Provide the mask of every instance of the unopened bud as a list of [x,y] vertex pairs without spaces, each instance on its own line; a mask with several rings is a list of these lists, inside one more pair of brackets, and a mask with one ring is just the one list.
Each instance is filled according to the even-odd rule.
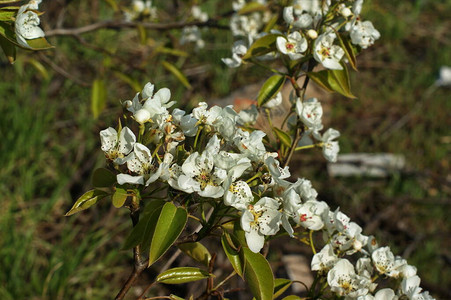
[[311,29],[307,31],[307,36],[311,38],[312,39],[316,39],[318,37],[318,33],[315,30]]
[[131,102],[133,101],[127,100],[122,103],[123,107],[127,109],[131,107],[132,107],[133,103]]
[[137,122],[141,124],[142,124],[146,122],[150,119],[150,112],[145,109],[141,109],[136,112],[135,111],[134,117]]
[[343,7],[340,11],[340,13],[343,17],[347,18],[352,15],[352,11],[347,7]]

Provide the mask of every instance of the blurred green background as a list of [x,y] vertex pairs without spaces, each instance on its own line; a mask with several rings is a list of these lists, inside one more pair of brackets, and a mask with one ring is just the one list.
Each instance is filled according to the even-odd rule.
[[[260,69],[245,66],[237,71],[228,69],[221,63],[220,58],[230,57],[231,34],[217,29],[204,32],[206,48],[199,51],[190,46],[182,47],[190,55],[166,53],[161,47],[178,47],[179,31],[149,31],[143,44],[143,33],[133,29],[113,30],[106,29],[82,35],[82,39],[66,36],[48,37],[55,49],[37,53],[20,50],[15,65],[9,65],[5,57],[0,56],[0,137],[0,299],[108,299],[115,295],[131,270],[131,253],[119,249],[131,225],[126,210],[116,210],[110,203],[104,202],[89,210],[71,217],[63,216],[77,197],[90,188],[91,171],[105,162],[99,147],[98,130],[115,125],[121,113],[120,101],[132,98],[136,90],[151,80],[158,88],[168,86],[173,93],[173,98],[183,105],[226,96],[239,87],[262,80]],[[302,162],[300,175],[312,180],[319,193],[319,197],[333,207],[338,206],[384,245],[390,245],[396,254],[404,256],[410,264],[416,265],[424,288],[440,299],[451,299],[451,243],[449,154],[451,147],[449,88],[434,86],[441,66],[451,65],[451,1],[370,1],[366,0],[363,17],[372,21],[381,34],[381,39],[357,58],[359,71],[352,74],[352,89],[358,100],[349,100],[333,94],[330,125],[341,132],[340,142],[342,153],[359,152],[388,152],[406,155],[408,168],[385,179],[351,178],[329,178],[320,153],[306,152],[298,155],[297,159]],[[72,1],[44,1],[41,7],[43,28],[47,31],[62,24],[66,27],[79,27],[98,20],[118,17],[106,0]],[[92,115],[90,86],[96,79],[104,81],[107,89],[105,106],[97,119]],[[167,60],[184,71],[192,87],[188,90],[157,61]],[[206,2],[201,6],[208,10],[219,5]],[[145,280],[137,285],[146,286]]]

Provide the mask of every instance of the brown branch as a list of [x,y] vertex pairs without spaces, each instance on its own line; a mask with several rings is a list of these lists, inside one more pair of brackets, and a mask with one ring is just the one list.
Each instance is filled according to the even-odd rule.
[[229,26],[220,25],[217,20],[213,19],[205,21],[180,22],[162,23],[135,22],[112,20],[103,21],[77,28],[59,28],[46,31],[46,36],[49,37],[53,36],[74,35],[78,35],[95,31],[101,29],[109,29],[118,30],[124,28],[133,28],[142,27],[146,29],[157,30],[163,30],[178,29],[183,28],[189,26],[208,27],[222,29],[229,29]]

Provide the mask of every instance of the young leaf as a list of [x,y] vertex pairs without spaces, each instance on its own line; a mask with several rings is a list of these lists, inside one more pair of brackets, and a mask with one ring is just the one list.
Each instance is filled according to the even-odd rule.
[[356,59],[352,44],[351,43],[349,38],[347,38],[343,39],[341,35],[337,33],[336,36],[337,36],[341,46],[344,51],[347,58],[351,67],[357,72]]
[[292,141],[290,135],[283,131],[275,127],[272,128],[274,132],[277,137],[281,142],[281,143],[287,147],[291,147]]
[[184,74],[174,65],[166,61],[162,61],[162,63],[163,67],[173,74],[187,89],[191,89],[192,88],[188,80]]
[[82,195],[65,215],[65,216],[69,216],[86,209],[97,203],[97,201],[109,195],[108,194],[108,193],[101,190],[97,190],[95,189],[87,192]]
[[156,225],[154,234],[150,245],[149,262],[149,266],[151,265],[161,257],[177,239],[183,230],[185,226],[187,219],[187,212],[184,208],[176,207],[172,202],[167,202],[164,206],[162,210]]
[[27,44],[33,49],[31,50],[44,50],[54,48],[54,47],[43,37],[39,38],[27,40],[26,39]]
[[274,34],[268,34],[256,40],[251,46],[246,53],[241,59],[246,60],[256,56],[260,56],[268,53],[272,51],[276,50],[276,38],[281,35]]
[[109,170],[105,168],[99,168],[94,171],[92,176],[91,181],[94,187],[100,188],[107,187],[111,187],[115,182],[116,184],[116,175],[114,174]]
[[227,232],[224,232],[224,233],[221,238],[221,242],[225,253],[236,273],[241,277],[243,277],[243,267],[242,262],[239,256],[239,252],[233,249],[231,245],[233,243],[230,236]]
[[329,92],[337,92],[349,98],[357,98],[350,92],[350,84],[348,72],[346,67],[343,63],[343,70],[324,70],[317,72],[307,72],[308,77],[312,79],[316,83]]
[[106,103],[106,89],[104,81],[101,79],[95,79],[92,86],[91,99],[91,110],[93,114],[94,118],[97,118],[104,108]]
[[142,245],[142,251],[148,250],[152,239],[154,234],[156,225],[162,209],[166,202],[163,200],[152,200],[145,208],[141,217],[138,223],[132,230],[130,234],[127,238],[122,249],[130,249],[138,245]]
[[5,55],[10,63],[12,64],[15,62],[16,54],[16,50],[15,45],[9,42],[9,40],[4,37],[0,35],[0,45]]
[[202,243],[196,242],[192,242],[194,243],[185,243],[178,245],[178,248],[183,252],[195,260],[205,265],[205,266],[209,266],[209,263],[211,259],[211,255],[206,247],[201,244]]
[[0,10],[0,21],[13,21],[13,17],[17,14],[17,11],[13,10],[6,9],[8,8],[6,7],[5,7]]
[[267,9],[266,6],[257,2],[252,2],[245,4],[238,12],[238,14],[243,15],[248,14],[259,11],[263,11]]
[[301,300],[304,299],[300,297],[295,295],[290,295],[285,297],[281,300]]
[[264,104],[274,97],[275,97],[282,87],[285,81],[285,76],[277,74],[276,74],[267,79],[263,85],[257,97],[257,102],[259,107],[263,106]]
[[119,208],[123,206],[128,196],[129,196],[126,189],[122,188],[124,187],[117,186],[116,189],[115,193],[113,195],[112,199],[113,205],[117,208]]
[[178,284],[196,281],[208,278],[213,275],[201,269],[193,267],[177,267],[165,271],[158,275],[156,279],[157,282],[168,284]]
[[276,298],[278,297],[290,287],[292,283],[292,281],[288,279],[282,278],[276,278],[274,282],[274,293],[273,297]]
[[254,253],[248,247],[243,247],[240,253],[242,255],[242,259],[245,263],[245,267],[244,276],[251,291],[254,297],[258,300],[273,300],[274,282],[274,276],[271,269],[269,264],[265,257],[259,253]]

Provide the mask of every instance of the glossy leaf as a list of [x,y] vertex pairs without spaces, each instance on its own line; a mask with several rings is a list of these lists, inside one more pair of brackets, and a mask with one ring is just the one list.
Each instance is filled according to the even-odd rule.
[[196,281],[208,278],[213,275],[208,272],[198,268],[192,267],[177,267],[165,271],[158,275],[156,279],[157,282],[168,284],[178,284]]
[[344,70],[324,70],[317,72],[311,72],[307,73],[308,77],[312,79],[316,83],[329,92],[337,92],[349,98],[357,98],[350,92],[350,84],[349,77],[346,65],[342,64]]
[[170,247],[177,239],[183,230],[185,226],[187,219],[187,212],[184,208],[176,207],[172,202],[167,202],[164,206],[162,210],[156,225],[154,234],[150,245],[149,262],[149,266],[159,259]]
[[292,140],[289,134],[275,127],[272,127],[273,131],[282,144],[286,146],[287,147],[291,147],[292,141]]
[[168,297],[172,300],[185,300],[185,299],[172,294]]
[[123,249],[130,249],[138,245],[142,245],[142,251],[146,251],[149,249],[151,240],[152,240],[155,230],[156,225],[162,209],[166,202],[163,200],[153,200],[148,204],[146,205],[137,225],[133,228],[130,234],[127,238],[124,244]]
[[166,61],[162,61],[162,63],[163,67],[173,74],[187,89],[191,89],[192,88],[188,80],[184,74],[174,65]]
[[9,40],[4,37],[0,35],[0,46],[2,49],[9,62],[12,64],[15,62],[16,56],[16,50],[15,45],[10,42],[9,41]]
[[44,37],[42,37],[40,38],[26,40],[27,44],[34,50],[44,50],[54,48]]
[[119,208],[123,206],[128,196],[127,190],[120,186],[117,186],[114,195],[113,193],[112,201],[113,205],[117,208]]
[[256,56],[260,56],[276,50],[276,38],[281,35],[274,34],[268,34],[256,40],[251,46],[246,53],[241,59],[246,60]]
[[208,266],[211,259],[211,255],[207,248],[200,243],[198,242],[194,242],[190,243],[185,243],[178,245],[178,248],[183,252],[198,262],[202,263],[203,265]]
[[356,60],[355,53],[353,47],[349,38],[344,38],[337,32],[336,36],[337,36],[340,43],[341,48],[343,49],[351,67],[356,71],[357,71]]
[[257,97],[257,102],[260,107],[270,100],[275,97],[282,87],[285,81],[285,76],[277,74],[276,74],[267,79],[260,90],[260,91]]
[[270,32],[271,29],[273,29],[277,22],[279,18],[279,16],[278,15],[274,15],[267,23],[265,26],[264,30],[262,31],[266,32]]
[[0,9],[0,21],[11,21],[15,20],[13,18],[17,13],[17,11],[15,10],[9,9],[8,10],[6,6],[5,8]]
[[282,278],[276,278],[274,282],[274,293],[273,297],[276,298],[278,297],[290,287],[292,283],[292,281],[288,279]]
[[264,256],[259,253],[254,253],[248,247],[243,247],[240,252],[242,260],[245,262],[244,275],[245,279],[254,297],[258,300],[273,300],[274,282],[274,277],[270,266],[268,262]]
[[95,189],[89,191],[85,193],[80,197],[78,199],[72,207],[65,215],[65,216],[69,216],[86,209],[97,203],[97,201],[109,195],[108,193],[101,190],[97,190]]
[[105,168],[97,168],[93,173],[91,180],[93,186],[98,188],[109,187],[116,183],[116,175],[114,174],[109,170]]
[[241,277],[243,277],[243,266],[242,261],[239,255],[239,252],[232,247],[233,243],[229,234],[225,232],[222,236],[221,238],[221,242],[225,253],[231,264],[236,273]]

